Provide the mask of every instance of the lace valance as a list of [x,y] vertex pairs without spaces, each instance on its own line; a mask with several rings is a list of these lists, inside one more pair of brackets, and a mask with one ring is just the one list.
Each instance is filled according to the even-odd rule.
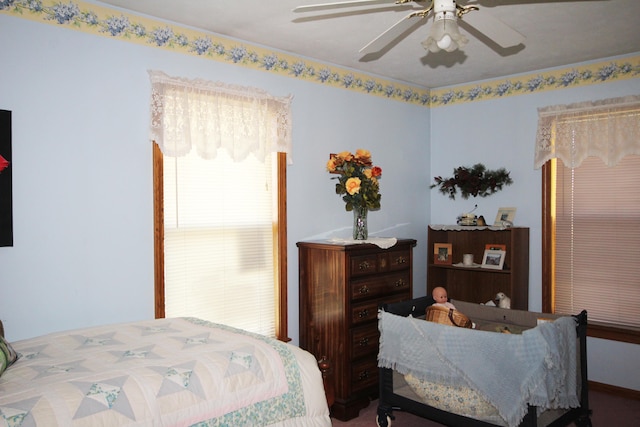
[[633,154],[640,155],[640,96],[628,96],[590,102],[553,106],[538,109],[539,117],[536,139],[534,167],[538,169],[548,160],[554,158],[561,159],[567,167],[574,168],[578,166],[589,156],[599,157],[607,166],[615,166],[623,157]]
[[203,80],[171,77],[161,72],[151,70],[149,73],[152,86],[151,101],[151,122],[150,127],[151,139],[156,142],[165,156],[177,157],[188,154],[194,147],[202,158],[211,159],[216,157],[219,148],[225,148],[231,157],[237,160],[242,160],[252,153],[260,160],[264,160],[268,154],[275,152],[286,152],[288,164],[292,162],[291,119],[291,97],[275,97],[260,89],[236,86]]

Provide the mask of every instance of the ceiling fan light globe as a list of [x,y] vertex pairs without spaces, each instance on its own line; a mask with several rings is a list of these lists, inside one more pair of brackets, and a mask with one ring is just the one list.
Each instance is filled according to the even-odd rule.
[[452,42],[453,42],[452,38],[447,34],[444,34],[442,38],[436,42],[437,47],[443,50],[449,51],[448,49],[452,46]]
[[468,39],[463,35],[458,32],[452,39],[453,40],[450,47],[451,50],[447,50],[447,52],[451,52],[459,48],[463,47],[468,43]]
[[422,42],[423,47],[432,52],[436,52],[440,50],[451,52],[465,45],[469,41],[466,37],[460,33],[455,14],[441,14],[436,16],[427,39]]
[[440,50],[436,43],[435,39],[434,39],[430,36],[421,43],[424,49],[434,53]]

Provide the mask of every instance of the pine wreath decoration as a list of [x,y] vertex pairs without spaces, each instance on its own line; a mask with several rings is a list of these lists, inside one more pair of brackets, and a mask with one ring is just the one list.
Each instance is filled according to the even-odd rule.
[[438,187],[440,192],[445,195],[454,200],[459,189],[463,199],[467,199],[471,196],[476,197],[486,197],[499,191],[506,185],[511,185],[513,181],[510,176],[510,172],[503,168],[495,170],[487,170],[483,164],[479,163],[470,168],[462,166],[454,169],[452,178],[443,178],[439,176],[434,177],[435,183],[430,186],[431,189]]

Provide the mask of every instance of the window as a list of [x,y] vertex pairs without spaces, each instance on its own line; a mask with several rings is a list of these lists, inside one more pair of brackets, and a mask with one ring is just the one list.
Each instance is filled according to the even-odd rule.
[[[247,206],[210,199],[204,201],[204,192],[218,193],[214,188],[187,189],[188,194],[177,197],[176,182],[181,181],[180,173],[192,170],[190,163],[210,162],[193,155],[178,159],[170,158],[165,162],[159,149],[154,143],[155,208],[156,228],[156,317],[194,316],[287,340],[286,241],[285,211],[286,177],[285,154],[279,153],[275,162],[276,184],[262,194],[264,213],[260,222],[256,204]],[[252,169],[254,179],[266,179],[255,175],[258,169],[267,174],[272,173],[271,163],[261,169],[254,158],[240,165],[234,165],[225,154],[222,162],[226,168]],[[279,200],[274,206],[264,206],[274,197]],[[229,204],[237,209],[218,209]],[[251,186],[252,180],[245,180],[244,185]],[[184,206],[175,204],[185,200]],[[234,182],[233,186],[239,190],[239,185]]]
[[[218,84],[210,85],[197,82],[197,102],[193,102],[193,87],[184,79],[173,79],[161,74],[152,74],[152,135],[159,144],[154,144],[154,169],[156,317],[192,316],[287,340],[286,303],[286,170],[287,154],[268,149],[270,137],[277,139],[278,133],[271,131],[285,129],[277,123],[288,117],[270,97],[261,109],[260,101],[251,96],[235,87],[228,93],[221,91]],[[256,122],[271,122],[264,125]]]
[[[640,318],[636,315],[640,304],[640,235],[640,192],[637,187],[640,177],[640,159],[637,135],[640,109],[636,106],[613,108],[609,103],[603,113],[602,106],[571,108],[561,114],[556,111],[537,136],[545,135],[544,150],[557,153],[543,160],[543,307],[544,311],[571,314],[587,309],[589,318],[589,335],[604,338],[636,343],[640,343]],[[598,150],[582,150],[590,143],[597,144]],[[571,149],[563,153],[561,145],[567,142]],[[605,122],[607,127],[605,134],[601,131]],[[548,117],[541,113],[541,122]]]

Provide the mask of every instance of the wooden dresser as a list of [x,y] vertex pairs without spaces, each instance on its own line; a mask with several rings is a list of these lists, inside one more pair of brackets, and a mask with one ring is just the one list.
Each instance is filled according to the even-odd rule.
[[335,402],[331,408],[331,416],[344,421],[357,417],[360,410],[368,405],[371,398],[378,395],[378,375],[377,360],[379,333],[377,327],[377,310],[379,304],[412,299],[412,275],[413,247],[417,244],[415,239],[399,239],[392,248],[382,249],[373,244],[341,244],[324,241],[298,242],[299,260],[300,346],[315,355],[319,359],[325,356],[331,363],[335,389]]

